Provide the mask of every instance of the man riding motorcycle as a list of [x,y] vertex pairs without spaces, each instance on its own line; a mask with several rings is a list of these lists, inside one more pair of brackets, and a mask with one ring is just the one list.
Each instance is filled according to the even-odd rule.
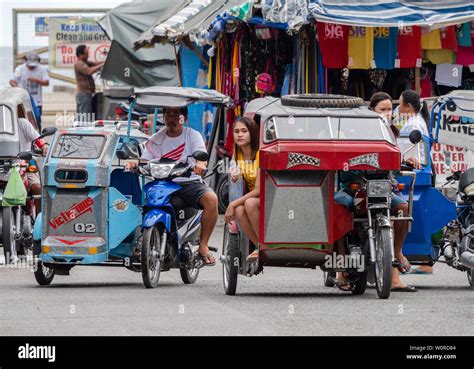
[[[200,242],[198,253],[202,260],[205,266],[214,266],[216,262],[215,257],[209,251],[209,247],[208,243],[213,230],[217,221],[218,213],[218,200],[216,195],[208,185],[204,182],[200,176],[205,173],[207,163],[198,161],[190,157],[195,151],[207,151],[202,136],[195,130],[183,126],[187,118],[187,107],[182,108],[166,108],[164,111],[164,120],[165,126],[158,132],[151,136],[145,145],[145,149],[139,161],[144,162],[154,159],[167,158],[184,162],[189,161],[195,164],[194,171],[189,178],[178,177],[173,180],[181,185],[181,189],[175,193],[182,199],[184,203],[191,207],[200,207],[204,210],[201,220],[201,229]],[[138,162],[129,162],[126,167],[132,169],[138,166]]]
[[[30,151],[32,147],[32,143],[40,136],[31,123],[27,119],[20,117],[18,119],[19,133],[20,147],[20,151]],[[41,196],[41,182],[39,173],[26,172],[26,176],[30,193],[33,195]],[[47,148],[47,143],[44,143],[41,139],[34,143],[38,146],[38,148],[43,150],[43,155],[45,155]],[[42,199],[38,198],[34,200],[37,215],[41,212],[41,200]],[[18,116],[21,116],[20,111]]]

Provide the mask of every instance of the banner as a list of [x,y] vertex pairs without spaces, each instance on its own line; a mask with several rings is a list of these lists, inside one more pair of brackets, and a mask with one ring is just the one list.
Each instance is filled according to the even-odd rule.
[[[438,138],[438,143],[432,145],[431,152],[431,156],[436,174],[436,186],[440,187],[446,182],[446,178],[457,171],[465,171],[474,166],[474,91],[456,90],[451,92],[448,96],[452,96],[456,105],[450,112],[446,107],[443,109]],[[433,136],[436,136],[436,126],[437,122],[435,118],[433,130]],[[430,111],[434,100],[429,105]],[[435,116],[437,119],[437,112]]]
[[110,48],[110,42],[108,38],[94,18],[64,18],[56,19],[50,18],[48,26],[49,32],[49,62],[51,68],[72,68],[77,61],[76,52],[76,47],[81,44],[85,44],[89,51],[89,61],[94,62],[98,62],[105,61]]

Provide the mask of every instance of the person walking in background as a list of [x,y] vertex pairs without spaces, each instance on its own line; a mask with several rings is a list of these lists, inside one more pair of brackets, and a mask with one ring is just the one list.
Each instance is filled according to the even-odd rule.
[[74,68],[77,87],[76,93],[77,115],[76,119],[80,121],[92,121],[94,120],[92,116],[93,112],[93,96],[95,93],[95,83],[92,75],[100,70],[105,62],[100,62],[96,63],[88,61],[89,54],[86,45],[79,45],[76,49],[77,62],[75,63]]
[[29,93],[36,108],[37,116],[36,116],[39,129],[41,130],[41,126],[42,104],[43,100],[42,91],[42,86],[49,86],[49,78],[47,68],[44,66],[40,65],[40,58],[38,54],[34,52],[32,52],[27,55],[25,63],[17,67],[10,82],[11,87],[20,87],[24,89]]

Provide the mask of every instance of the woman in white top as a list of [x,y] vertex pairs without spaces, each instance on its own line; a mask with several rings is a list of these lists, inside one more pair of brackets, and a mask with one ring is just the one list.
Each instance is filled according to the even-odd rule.
[[400,96],[398,109],[399,113],[399,120],[404,123],[402,128],[400,130],[400,134],[403,135],[408,134],[415,129],[420,130],[422,134],[428,136],[428,132],[429,114],[426,102],[422,101],[418,93],[412,90],[406,90]]

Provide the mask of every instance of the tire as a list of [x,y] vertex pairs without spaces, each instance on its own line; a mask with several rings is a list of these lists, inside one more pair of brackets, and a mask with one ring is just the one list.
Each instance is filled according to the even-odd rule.
[[153,288],[157,287],[159,280],[161,268],[160,251],[160,246],[163,235],[166,231],[155,226],[144,229],[141,250],[141,270],[143,282],[146,288]]
[[[46,285],[50,285],[55,275],[55,270],[52,268],[46,267],[41,260],[37,259],[34,269],[34,275],[36,280],[38,284],[42,286]],[[41,252],[41,246],[39,241],[35,241],[33,247],[33,252],[34,258],[38,258]]]
[[229,202],[228,176],[229,175],[223,174],[225,175],[221,175],[216,186],[216,192],[218,199],[218,209],[220,214],[224,214],[226,212]]
[[357,272],[357,279],[355,283],[355,285],[352,291],[353,296],[354,295],[363,295],[365,292],[367,287],[368,271],[368,267],[366,266],[364,271],[362,272]]
[[331,279],[329,277],[336,278],[336,272],[332,271],[326,272],[328,271],[323,271],[323,278],[324,286],[327,287],[334,287],[335,285]]
[[227,223],[224,230],[224,238],[223,243],[222,254],[225,258],[225,260],[222,264],[223,276],[223,282],[225,293],[228,295],[235,295],[236,293],[237,283],[239,271],[240,260],[239,235],[235,234],[229,232]]
[[15,257],[20,249],[20,241],[16,241],[14,238],[15,230],[15,218],[14,213],[12,207],[2,207],[2,241],[5,259],[5,264],[10,264]]
[[375,243],[376,241],[375,250],[376,255],[375,266],[375,278],[377,294],[380,299],[388,299],[390,295],[391,289],[392,270],[391,239],[390,235],[391,231],[390,227],[384,226],[386,227],[377,227],[375,234]]
[[[200,269],[198,268],[189,268],[185,266],[184,266],[180,268],[180,272],[181,278],[184,284],[194,284],[198,278]],[[193,257],[192,249],[189,246],[189,258]]]
[[300,94],[298,95],[287,95],[281,97],[281,101],[282,105],[289,106],[297,107],[318,108],[355,108],[360,107],[365,105],[363,99],[356,97],[341,95],[319,94]]
[[469,284],[472,289],[474,289],[474,269],[468,269],[467,272],[467,276]]

